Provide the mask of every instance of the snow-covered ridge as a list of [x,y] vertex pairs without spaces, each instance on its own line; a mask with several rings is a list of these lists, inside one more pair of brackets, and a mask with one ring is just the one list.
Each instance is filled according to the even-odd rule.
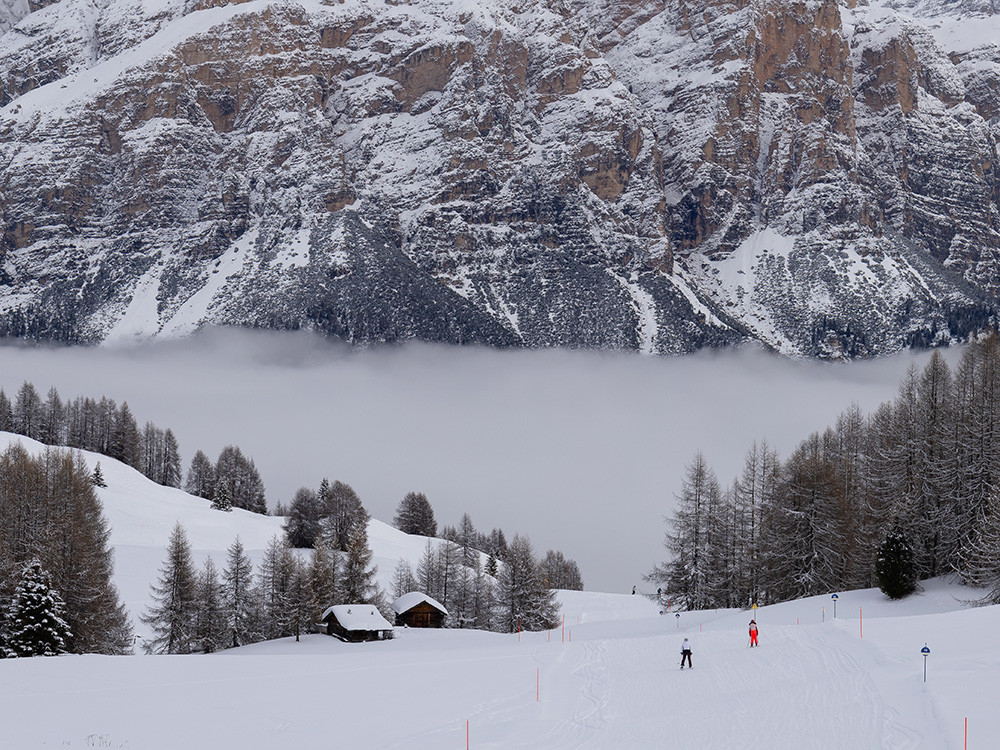
[[[0,16],[0,158],[6,178],[0,197],[0,335],[90,343],[179,336],[210,324],[313,329],[358,343],[420,339],[505,346],[574,346],[671,353],[756,339],[788,355],[867,356],[960,339],[995,319],[994,293],[1000,286],[997,145],[1000,102],[1000,19],[988,3],[792,2],[681,4],[424,0],[401,4],[370,0],[218,3],[175,0],[72,0],[27,5],[16,0]],[[782,254],[753,250],[768,237],[784,237]]]

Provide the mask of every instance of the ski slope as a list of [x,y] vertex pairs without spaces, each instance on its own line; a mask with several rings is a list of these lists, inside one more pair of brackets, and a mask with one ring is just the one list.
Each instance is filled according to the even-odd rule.
[[[905,601],[892,603],[876,590],[841,592],[835,620],[830,597],[817,597],[759,609],[760,648],[747,648],[748,611],[662,612],[644,596],[560,591],[565,624],[550,632],[505,635],[475,631],[398,629],[394,641],[352,645],[321,635],[263,643],[210,655],[105,657],[89,655],[0,661],[1,748],[98,747],[157,749],[378,748],[598,748],[963,748],[968,717],[968,748],[993,748],[1000,724],[994,705],[1000,677],[1000,608],[964,605],[976,592],[936,579]],[[218,566],[236,531],[251,549],[261,550],[281,523],[279,519],[209,510],[205,502],[156,485],[110,459],[99,457],[109,488],[101,490],[117,555],[116,579],[133,614],[146,601],[174,521],[181,520],[198,555],[213,554]],[[419,556],[427,542],[372,521],[372,546],[385,577],[400,556]],[[679,646],[683,636],[692,640],[694,669],[679,671]],[[16,439],[33,451],[42,448],[24,439],[0,433],[0,450]],[[931,649],[925,685],[920,650],[926,642]]]

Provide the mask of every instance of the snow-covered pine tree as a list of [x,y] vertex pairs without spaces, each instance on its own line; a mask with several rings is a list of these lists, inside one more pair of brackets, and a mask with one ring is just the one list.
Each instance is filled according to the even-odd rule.
[[233,509],[233,504],[229,488],[224,484],[217,484],[214,489],[211,501],[211,508],[217,510],[230,513]]
[[229,631],[224,600],[224,590],[212,558],[208,556],[197,580],[196,620],[193,650],[207,653],[211,653],[229,647]]
[[343,598],[346,603],[375,603],[379,593],[375,581],[377,567],[371,566],[373,554],[368,544],[367,527],[367,520],[356,522],[348,531],[346,554],[344,558],[341,578],[342,582]]
[[503,614],[499,623],[503,632],[514,632],[520,629],[531,631],[542,630],[554,627],[557,623],[558,607],[555,601],[555,592],[545,586],[541,579],[530,541],[527,537],[515,535],[508,549],[508,554],[503,566],[497,588],[497,604]]
[[429,538],[426,542],[424,551],[418,561],[416,575],[417,586],[419,590],[431,597],[439,600],[443,597],[439,583],[440,575],[438,569],[438,557],[433,543]]
[[65,653],[72,633],[64,618],[64,604],[56,591],[51,588],[48,575],[37,558],[31,560],[23,570],[6,618],[7,637],[6,642],[7,655],[13,657],[47,656]]
[[190,653],[197,647],[195,635],[197,616],[197,580],[192,561],[190,547],[183,527],[177,522],[169,538],[166,561],[161,569],[158,583],[151,585],[153,603],[140,618],[153,630],[154,638],[145,646],[148,653],[182,654]]
[[838,568],[840,539],[836,522],[836,476],[833,464],[824,453],[822,436],[814,433],[796,449],[785,466],[782,487],[765,516],[767,542],[762,566],[767,572],[769,598],[779,601],[833,591],[839,588]]
[[274,536],[270,541],[261,562],[258,589],[260,593],[264,623],[263,635],[267,640],[291,635],[288,623],[288,611],[292,607],[291,592],[296,565],[296,561],[285,536]]
[[718,480],[699,451],[687,466],[673,516],[668,519],[668,528],[664,544],[673,559],[654,566],[653,570],[644,578],[667,590],[677,606],[687,609],[701,609],[709,606],[707,587],[709,570],[706,553],[709,494],[718,492]]
[[410,563],[401,557],[398,561],[393,573],[392,584],[393,595],[397,598],[405,594],[413,591],[418,587]]
[[91,482],[95,487],[107,488],[107,485],[103,475],[100,462],[96,462],[95,467],[91,476]]
[[223,572],[223,595],[231,648],[262,640],[261,630],[262,618],[258,593],[253,584],[253,566],[238,536],[227,551],[227,565]]

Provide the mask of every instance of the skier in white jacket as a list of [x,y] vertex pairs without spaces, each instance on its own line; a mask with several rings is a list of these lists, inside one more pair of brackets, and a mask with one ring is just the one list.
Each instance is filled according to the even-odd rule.
[[684,669],[685,658],[689,668],[693,668],[691,660],[691,648],[688,640],[686,637],[682,644],[682,649],[681,653],[682,657],[681,662],[681,669]]

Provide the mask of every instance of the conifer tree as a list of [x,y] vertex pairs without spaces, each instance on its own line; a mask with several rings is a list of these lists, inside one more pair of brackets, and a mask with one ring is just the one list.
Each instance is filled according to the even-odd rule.
[[210,653],[227,648],[229,644],[229,634],[224,599],[224,591],[212,558],[208,557],[197,579],[197,610],[193,650]]
[[879,546],[876,561],[876,572],[879,588],[891,599],[900,599],[915,591],[917,577],[912,547],[901,530],[897,528],[888,535]]
[[314,544],[309,574],[309,591],[311,608],[307,627],[313,627],[319,624],[326,609],[343,602],[339,587],[338,558],[337,553],[331,550],[322,539],[317,539]]
[[299,548],[312,548],[320,532],[320,514],[321,510],[317,493],[302,486],[295,494],[289,506],[284,527],[285,532],[292,547]]
[[258,596],[253,584],[253,571],[252,564],[238,536],[229,548],[227,554],[227,565],[223,572],[223,596],[231,647],[237,647],[261,640],[260,628],[262,620]]
[[103,476],[100,462],[96,462],[95,467],[91,476],[91,481],[94,486],[104,488],[108,486]]
[[197,581],[192,561],[190,547],[183,527],[177,522],[172,532],[168,543],[167,558],[161,570],[158,583],[151,586],[152,597],[154,602],[141,617],[142,621],[152,628],[155,637],[146,646],[148,653],[190,654],[196,647]]
[[325,504],[321,509],[323,515],[322,526],[322,533],[330,546],[336,550],[347,551],[351,530],[357,525],[366,525],[370,517],[352,487],[342,482],[336,480],[324,494]]
[[0,387],[0,431],[14,432],[14,423],[13,408],[10,399]]
[[211,502],[211,508],[225,512],[231,512],[233,509],[233,504],[230,496],[228,486],[220,484],[215,487]]
[[646,580],[659,584],[669,591],[678,605],[688,609],[700,609],[710,606],[708,587],[709,567],[706,553],[709,499],[710,495],[718,492],[718,482],[700,451],[687,467],[673,517],[669,519],[670,527],[666,535],[665,546],[673,556],[672,560],[656,565]]
[[64,618],[64,604],[56,591],[51,588],[48,576],[37,559],[32,559],[23,570],[6,618],[6,649],[9,656],[24,657],[61,654],[67,652],[67,644],[71,636],[70,630]]
[[215,469],[209,458],[199,449],[194,455],[189,468],[185,485],[185,491],[198,497],[211,500],[215,493]]
[[375,583],[377,568],[371,565],[373,555],[368,544],[367,521],[357,523],[349,529],[346,552],[344,559],[342,575],[343,596],[345,603],[375,603],[379,593]]
[[508,556],[504,563],[498,587],[497,601],[502,613],[499,624],[504,632],[514,632],[520,629],[533,631],[556,627],[558,606],[555,602],[555,593],[542,582],[529,540],[516,534],[508,549]]
[[173,432],[169,428],[164,431],[164,451],[162,467],[162,473],[156,481],[165,486],[179,488],[181,484],[182,473],[179,447],[178,442]]
[[431,505],[423,493],[409,492],[401,501],[397,509],[393,523],[397,528],[405,533],[432,537],[437,534],[437,525]]
[[401,557],[398,561],[393,573],[392,584],[393,595],[397,598],[405,594],[413,591],[418,587],[410,563]]

